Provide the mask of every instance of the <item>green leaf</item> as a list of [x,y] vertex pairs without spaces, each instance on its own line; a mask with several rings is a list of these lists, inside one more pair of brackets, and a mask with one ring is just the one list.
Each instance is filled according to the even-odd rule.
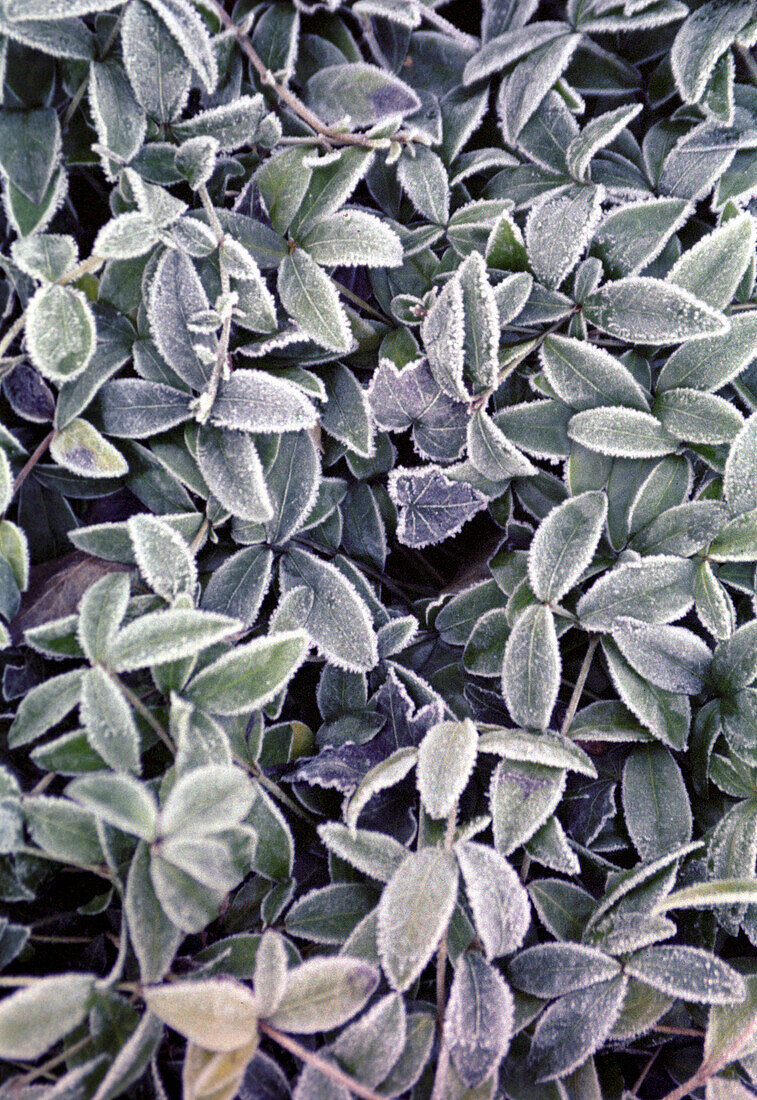
[[678,440],[666,431],[659,420],[650,414],[633,408],[600,407],[577,413],[570,419],[567,428],[569,438],[592,451],[613,457],[634,458],[638,459],[654,457],[674,452],[679,446]]
[[569,994],[550,1005],[539,1019],[533,1036],[530,1056],[538,1081],[549,1081],[562,1077],[578,1067],[603,1044],[620,1012],[627,985],[627,978],[620,976],[583,990]]
[[392,837],[372,830],[356,829],[351,830],[337,822],[328,822],[318,826],[318,834],[328,850],[366,875],[383,882],[388,882],[407,853],[406,848]]
[[134,95],[131,84],[124,69],[114,58],[91,63],[88,87],[89,103],[100,146],[116,156],[111,160],[105,152],[100,154],[106,177],[115,181],[123,164],[131,161],[142,146],[146,134],[147,124],[145,114]]
[[229,512],[241,519],[256,522],[266,522],[272,519],[273,511],[264,476],[263,468],[254,442],[250,434],[204,424],[198,433],[197,446],[197,462],[201,473],[212,493]]
[[738,514],[750,512],[757,508],[757,413],[753,413],[747,420],[732,443],[726,462],[723,483],[724,494],[729,505],[733,512]]
[[594,234],[589,252],[601,260],[608,277],[616,279],[637,274],[654,261],[686,219],[690,210],[689,203],[683,199],[660,197],[621,205],[614,208],[605,216]]
[[396,232],[376,217],[362,211],[344,210],[335,214],[323,216],[300,238],[299,244],[318,263],[324,265],[383,267],[398,267],[402,262],[402,245]]
[[34,842],[44,851],[66,863],[73,865],[97,865],[102,863],[104,858],[95,820],[91,814],[63,798],[31,795],[24,799],[23,810],[28,830]]
[[670,61],[677,89],[685,103],[697,103],[704,93],[709,76],[718,59],[728,48],[734,39],[753,15],[751,4],[746,0],[736,0],[725,8],[711,0],[689,15],[678,31],[670,52]]
[[[479,752],[495,754],[505,759],[519,762],[540,764],[556,768],[562,768],[595,778],[597,773],[591,759],[577,744],[565,737],[550,732],[540,733],[518,730],[486,727],[479,739]],[[574,727],[578,728],[580,714],[571,726],[570,736],[574,736]]]
[[708,951],[683,945],[654,945],[635,953],[627,962],[625,968],[627,973],[664,993],[689,1001],[713,1004],[725,1004],[743,1001],[746,994],[746,987],[740,975],[724,962]]
[[745,422],[739,411],[723,398],[694,389],[681,389],[664,391],[655,402],[654,412],[667,432],[679,439],[694,443],[707,444],[731,443]]
[[643,390],[626,366],[619,360],[603,349],[573,338],[554,334],[546,337],[542,345],[540,357],[548,381],[559,397],[576,411],[582,411],[600,406],[615,405],[648,412],[649,404]]
[[12,499],[13,491],[13,477],[11,467],[6,452],[0,448],[0,514],[4,513],[7,509]]
[[61,130],[56,112],[51,108],[36,110],[3,110],[0,114],[0,168],[9,181],[31,204],[40,205],[48,190],[61,155]]
[[462,875],[477,934],[482,943],[488,960],[509,954],[518,948],[524,939],[530,923],[530,908],[528,896],[515,871],[500,853],[488,846],[469,841],[456,844],[455,852]]
[[278,272],[277,287],[281,302],[287,312],[300,328],[317,343],[327,349],[342,353],[351,350],[353,339],[346,316],[333,282],[301,247],[283,258]]
[[172,36],[181,48],[190,64],[199,77],[208,94],[212,94],[218,80],[218,68],[216,58],[206,26],[194,8],[177,0],[147,0],[150,6],[165,24]]
[[748,265],[754,254],[756,232],[754,220],[750,214],[745,212],[723,224],[717,229],[702,238],[678,259],[666,278],[667,282],[690,292],[699,300],[716,309],[724,309],[731,301]]
[[[737,516],[715,536],[708,549],[708,557],[714,562],[732,562],[745,561],[750,562],[754,560],[755,540],[757,536],[757,508]],[[742,485],[740,489],[747,487]]]
[[405,83],[390,73],[373,65],[361,62],[346,64],[332,64],[320,69],[308,80],[305,92],[305,101],[328,125],[337,122],[342,116],[347,104],[351,127],[371,126],[389,116],[413,114],[420,106],[420,101],[415,92]]
[[515,722],[526,727],[546,729],[557,698],[560,680],[561,663],[553,615],[549,608],[541,605],[530,605],[518,618],[506,643],[502,677],[502,689],[509,710]]
[[494,1073],[509,1048],[514,1022],[514,1007],[512,994],[498,970],[485,961],[478,952],[469,952],[464,954],[458,963],[451,987],[444,1022],[444,1037],[451,1060],[462,1082],[469,1089],[475,1089]]
[[216,341],[214,335],[194,332],[189,329],[190,318],[210,308],[207,295],[191,260],[185,253],[177,249],[167,249],[159,261],[152,280],[146,305],[151,334],[157,348],[165,361],[188,386],[198,391],[204,390],[210,376],[209,367],[196,351],[198,347],[209,355],[216,355]]
[[41,1056],[55,1043],[76,1028],[87,1015],[95,979],[93,975],[70,973],[65,975],[39,978],[27,987],[14,992],[0,1003],[0,1057],[13,1060],[34,1060]]
[[432,727],[424,737],[419,746],[417,768],[417,783],[423,805],[431,817],[439,819],[447,817],[462,795],[475,765],[478,745],[478,733],[473,723],[468,718],[462,722],[442,722]]
[[228,557],[220,567],[214,571],[203,593],[201,603],[202,609],[228,615],[241,621],[247,626],[253,626],[270,583],[273,558],[272,550],[256,546],[240,550]]
[[726,1066],[741,1056],[754,1053],[757,1024],[757,977],[750,975],[744,978],[746,989],[746,996],[740,1005],[732,1007],[711,1006],[705,1037],[703,1057],[711,1064]]
[[577,612],[583,624],[590,630],[612,630],[620,617],[632,617],[645,622],[654,623],[670,622],[680,617],[691,607],[693,600],[692,592],[694,565],[687,560],[665,555],[654,555],[635,561],[624,562],[602,575],[580,599]]
[[93,254],[106,259],[130,259],[145,255],[157,244],[159,237],[151,218],[139,211],[131,211],[117,216],[105,224],[98,234],[92,249]]
[[517,955],[508,964],[508,977],[515,987],[533,996],[546,999],[551,999],[582,990],[602,982],[609,981],[621,973],[621,966],[616,960],[596,948],[577,943],[542,943],[528,948]]
[[128,529],[138,567],[144,579],[151,589],[168,602],[183,594],[193,597],[197,583],[197,569],[194,559],[186,542],[175,530],[158,517],[144,514],[131,517],[128,522]]
[[124,63],[135,97],[148,116],[160,124],[169,123],[180,115],[188,97],[192,76],[192,69],[176,39],[164,22],[144,0],[133,0],[125,10],[121,28],[121,43]]
[[368,607],[352,583],[330,563],[320,560],[307,551],[291,546],[281,563],[281,580],[283,593],[304,585],[312,595],[312,603],[304,621],[299,624],[310,636],[322,654],[339,667],[354,671],[365,671],[374,667],[378,660],[377,642]]
[[63,719],[79,702],[84,669],[74,669],[59,675],[51,677],[31,689],[24,697],[18,706],[14,719],[8,731],[7,740],[8,747],[12,749],[29,743],[45,733]]
[[453,854],[441,848],[425,848],[407,855],[383,891],[379,905],[378,928],[378,946],[383,968],[391,987],[401,992],[407,990],[428,963],[449,923],[457,899],[458,879],[457,863]]
[[349,958],[324,957],[309,960],[289,971],[286,990],[276,1010],[267,1020],[270,1025],[284,1031],[306,1034],[311,1034],[339,1027],[363,1008],[378,984],[379,974],[374,967],[360,960]]
[[697,883],[680,889],[670,894],[655,906],[655,912],[660,913],[675,909],[708,908],[736,905],[748,905],[757,903],[757,882],[753,879],[737,879],[718,879]]
[[207,1049],[219,1051],[231,1051],[247,1045],[257,1033],[259,1006],[250,990],[241,983],[228,978],[200,978],[190,982],[179,982],[144,989],[143,996],[147,1007],[174,1030]]
[[603,530],[607,512],[607,498],[603,492],[586,492],[570,499],[554,508],[539,525],[532,541],[528,557],[528,570],[531,587],[537,598],[546,603],[558,603],[578,580],[591,561]]
[[229,829],[241,822],[252,806],[254,798],[254,789],[250,780],[240,768],[227,765],[208,764],[202,767],[193,769],[179,777],[171,789],[160,812],[158,826],[161,836],[212,833]]
[[630,276],[607,284],[585,298],[582,307],[586,320],[601,330],[626,341],[651,345],[678,343],[703,337],[724,335],[729,331],[730,322],[723,314],[700,301],[687,291],[650,277]]
[[73,237],[59,234],[38,234],[31,237],[14,241],[11,247],[11,255],[15,263],[27,274],[34,278],[49,282],[59,280],[65,273],[74,268],[78,260],[78,248]]
[[661,745],[642,745],[633,748],[626,761],[623,772],[622,795],[624,814],[628,831],[642,860],[656,859],[673,848],[680,847],[692,838],[692,815],[688,796],[680,769],[671,754]]
[[130,708],[123,695],[110,676],[103,668],[98,666],[86,671],[82,682],[81,707],[81,720],[87,732],[87,739],[90,745],[111,768],[118,772],[141,772],[140,736]]
[[611,678],[620,697],[625,705],[645,728],[670,748],[679,751],[685,747],[688,737],[691,715],[691,710],[688,698],[651,685],[630,666],[611,639],[604,638],[602,644]]
[[86,420],[74,417],[61,431],[56,432],[50,446],[50,454],[59,465],[83,477],[111,478],[120,477],[129,472],[129,466],[124,456]]
[[364,807],[375,794],[399,783],[417,763],[417,749],[411,746],[406,746],[398,749],[383,760],[369,769],[360,781],[345,808],[344,817],[347,826],[353,831]]
[[323,370],[322,375],[328,398],[320,416],[321,425],[333,437],[343,443],[356,454],[364,458],[371,458],[376,450],[369,402],[366,391],[361,387],[353,373],[344,364],[331,364]]
[[304,630],[278,633],[268,637],[257,638],[243,646],[239,646],[208,665],[195,675],[184,690],[184,695],[197,705],[213,714],[228,715],[243,714],[262,708],[284,688],[305,658],[308,647],[308,637]]
[[708,677],[712,654],[707,645],[696,635],[684,628],[643,622],[630,618],[621,618],[616,620],[613,630],[613,638],[631,667],[650,684],[678,694],[696,695],[703,690]]
[[550,289],[557,289],[576,265],[592,236],[601,213],[601,203],[604,193],[603,188],[588,186],[575,186],[568,191],[550,196],[533,208],[526,223],[525,236],[528,255],[532,271],[538,280]]
[[211,422],[221,427],[256,433],[293,432],[315,427],[318,418],[315,408],[299,387],[283,378],[262,371],[237,369],[228,380],[222,381],[210,415]]
[[361,920],[376,907],[377,894],[374,888],[368,884],[356,882],[352,883],[334,883],[301,896],[288,911],[285,924],[288,935],[317,943],[335,945],[344,944]]
[[26,340],[31,361],[43,376],[61,384],[82,374],[94,354],[96,342],[96,325],[93,313],[84,293],[67,286],[41,286],[29,304],[26,315]]
[[585,125],[580,134],[573,138],[566,152],[566,161],[569,172],[578,180],[583,181],[587,179],[589,166],[592,159],[599,150],[611,144],[641,110],[640,103],[620,107],[598,116]]
[[566,777],[564,770],[543,765],[503,760],[497,766],[492,775],[489,792],[489,798],[495,847],[504,856],[510,855],[517,848],[529,840],[554,812],[564,792]]
[[109,666],[113,671],[124,672],[180,659],[196,654],[233,634],[241,628],[238,622],[225,616],[197,610],[177,608],[163,611],[150,612],[122,628],[111,643],[108,661]]
[[256,172],[255,179],[273,227],[278,233],[285,234],[300,207],[311,182],[313,170],[305,161],[309,155],[308,150],[297,147],[278,152],[267,159]]
[[127,879],[124,906],[128,924],[130,941],[139,963],[141,980],[145,983],[160,981],[171,965],[183,937],[183,933],[169,921],[159,903],[149,873],[150,855],[148,846],[142,841],[138,846],[130,865]]
[[383,1081],[402,1054],[407,1035],[405,1006],[402,998],[394,992],[381,998],[356,1022],[345,1028],[330,1048],[330,1052],[345,1072],[370,1088],[374,1088]]
[[757,342],[757,316],[749,311],[729,316],[731,330],[725,335],[705,338],[684,344],[666,361],[658,377],[656,388],[658,393],[681,387],[713,392],[738,376],[755,359]]
[[151,793],[143,784],[129,776],[105,773],[76,778],[66,789],[67,795],[97,817],[116,828],[149,841],[154,840],[157,821],[157,807]]
[[405,192],[417,211],[430,222],[445,226],[449,218],[450,208],[450,189],[448,177],[442,161],[436,153],[421,145],[413,147],[414,156],[406,155],[400,159],[397,170],[398,178]]

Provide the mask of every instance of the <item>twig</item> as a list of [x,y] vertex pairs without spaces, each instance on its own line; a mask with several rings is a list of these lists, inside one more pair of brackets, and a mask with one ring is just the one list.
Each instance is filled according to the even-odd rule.
[[79,1052],[92,1042],[92,1036],[88,1034],[60,1053],[51,1058],[40,1066],[35,1068],[23,1076],[15,1082],[16,1085],[29,1084],[37,1078],[48,1074],[50,1070],[56,1068],[75,1054]]
[[339,292],[345,297],[363,310],[382,322],[387,323],[388,319],[385,315],[373,307],[361,297],[339,282],[334,279],[334,284]]
[[[358,146],[371,149],[375,147],[374,140],[362,134],[340,131],[329,126],[303,103],[289,88],[278,82],[262,60],[241,28],[237,26],[218,0],[203,0],[205,6],[215,13],[225,28],[233,33],[240,47],[249,59],[263,84],[271,88],[279,100],[288,107],[322,139],[323,143],[332,146]],[[410,139],[408,135],[394,134],[392,140],[406,144]]]
[[653,1065],[663,1048],[662,1046],[659,1046],[648,1059],[643,1068],[639,1076],[631,1089],[631,1094],[635,1097]]
[[304,1062],[313,1066],[330,1079],[347,1089],[364,1100],[385,1100],[378,1093],[349,1076],[335,1065],[327,1061],[315,1052],[309,1050],[294,1039],[263,1021],[259,1021],[258,1026],[261,1033],[269,1037],[280,1046],[294,1054]]
[[566,736],[574,718],[584,687],[599,640],[599,635],[595,635],[591,639],[575,684],[561,728],[561,735]]
[[15,479],[12,490],[12,498],[16,494],[31,471],[46,452],[53,440],[56,432],[53,429],[42,441],[37,447]]
[[757,1013],[742,1033],[735,1038],[717,1058],[705,1060],[695,1074],[682,1084],[665,1096],[662,1100],[684,1100],[694,1090],[705,1084],[713,1076],[735,1059],[738,1055],[757,1034]]
[[110,671],[109,676],[127,700],[140,714],[173,754],[175,751],[175,746],[172,739],[135,692],[122,682],[120,678]]

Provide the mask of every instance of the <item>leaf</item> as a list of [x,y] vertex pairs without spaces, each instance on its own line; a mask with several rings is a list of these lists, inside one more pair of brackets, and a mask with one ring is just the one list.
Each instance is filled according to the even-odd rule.
[[129,469],[128,464],[119,451],[108,441],[88,422],[80,418],[75,418],[64,428],[56,433],[50,445],[50,454],[59,465],[81,476],[102,478],[119,477],[127,473]]
[[30,690],[21,701],[7,735],[8,748],[12,749],[29,743],[46,732],[64,718],[79,702],[83,672],[83,669],[74,669],[56,676],[50,677]]
[[752,16],[752,6],[744,0],[737,0],[725,9],[711,0],[688,17],[678,30],[670,52],[670,61],[677,89],[685,103],[697,103],[704,93],[707,81],[716,62]]
[[390,836],[370,830],[350,829],[336,822],[328,822],[317,827],[319,836],[329,850],[368,876],[382,882],[388,882],[394,872],[406,854],[406,849]]
[[263,600],[270,584],[273,556],[272,552],[264,547],[255,546],[240,550],[228,557],[219,568],[214,571],[203,593],[200,605],[202,609],[217,612],[240,620],[248,627],[254,625]]
[[139,962],[141,980],[145,983],[158,982],[169,968],[184,935],[168,920],[157,899],[149,873],[150,854],[146,843],[140,842],[130,864],[127,880],[124,907],[128,924],[130,941]]
[[498,99],[498,108],[503,131],[508,144],[515,144],[524,126],[537,111],[548,92],[566,69],[580,41],[580,34],[564,34],[530,51],[528,57],[518,63],[513,71],[501,87]]
[[539,1081],[554,1080],[567,1074],[584,1063],[590,1055],[601,1046],[609,1033],[620,1011],[626,990],[627,978],[617,977],[586,989],[566,995],[548,1007],[538,1021],[532,1040],[530,1059]]
[[716,309],[723,309],[730,303],[755,250],[755,221],[749,213],[743,213],[702,238],[678,259],[667,276],[666,282],[687,290],[700,300]]
[[354,671],[365,671],[375,666],[378,659],[376,638],[367,606],[352,583],[331,564],[320,560],[307,551],[292,546],[282,561],[282,588],[284,592],[302,584],[312,593],[313,601],[305,621],[301,624],[316,644],[320,652],[339,667]]
[[612,630],[618,618],[629,616],[645,622],[654,623],[669,622],[682,616],[692,605],[693,564],[687,560],[665,555],[654,555],[635,561],[624,562],[600,577],[580,599],[577,610],[583,624],[590,630]]
[[42,203],[50,185],[61,154],[61,130],[56,112],[50,108],[36,110],[3,110],[0,116],[0,168],[7,179],[30,203],[38,205]]
[[458,881],[457,864],[453,854],[441,848],[424,848],[417,852],[407,855],[383,891],[379,905],[378,926],[378,947],[383,969],[392,988],[402,992],[408,988],[429,962],[451,918],[457,897]]
[[320,889],[313,890],[301,896],[288,911],[286,919],[286,930],[291,936],[323,944],[340,945],[344,944],[359,922],[374,910],[377,896],[373,887],[363,883],[333,883]]
[[66,794],[97,817],[118,829],[150,841],[154,840],[157,818],[157,807],[151,794],[143,784],[129,776],[109,773],[99,773],[75,779],[67,788]]
[[353,340],[346,316],[333,282],[303,249],[299,248],[284,258],[279,268],[277,279],[277,287],[281,302],[289,315],[304,332],[324,348],[338,352],[350,351]]
[[[358,819],[366,804],[376,794],[399,783],[417,763],[417,750],[410,746],[404,746],[393,752],[374,766],[366,769],[358,782],[345,782],[338,776],[318,776],[318,780],[322,786],[333,786],[353,793],[344,810],[344,819],[350,830],[354,830]],[[318,758],[322,760],[324,756],[323,751]]]
[[621,974],[621,965],[606,953],[594,947],[578,943],[542,943],[525,949],[508,963],[508,977],[514,986],[530,995],[545,999],[551,999],[582,990],[603,982],[609,981]]
[[95,319],[84,293],[67,286],[42,285],[30,301],[26,315],[26,339],[30,360],[43,376],[57,383],[63,383],[82,374],[94,354],[97,336]]
[[546,729],[557,698],[560,680],[561,663],[553,615],[549,608],[539,605],[530,605],[518,618],[506,643],[502,677],[502,690],[510,713],[517,724],[539,729]]
[[144,0],[133,0],[125,10],[121,28],[121,41],[124,64],[136,99],[149,117],[162,124],[169,123],[180,115],[188,96],[192,75],[192,70],[178,42],[166,25]]
[[690,209],[689,203],[684,199],[661,197],[623,204],[611,210],[603,219],[594,233],[590,248],[590,254],[600,259],[609,278],[617,279],[626,276],[636,275],[656,259],[689,215]]
[[147,313],[152,337],[160,353],[168,364],[186,384],[198,391],[203,390],[209,378],[209,369],[195,350],[198,346],[215,356],[216,346],[215,336],[190,331],[189,324],[191,317],[209,308],[208,298],[190,258],[178,249],[167,249],[159,261],[151,283],[147,305]]
[[179,777],[171,789],[160,812],[158,828],[162,836],[220,832],[236,825],[247,815],[253,803],[254,789],[249,779],[241,769],[227,765],[208,764],[185,773]]
[[256,639],[225,654],[196,674],[182,693],[197,705],[213,714],[227,715],[242,714],[259,709],[276,696],[292,677],[307,653],[308,639],[304,631],[292,631]]
[[678,440],[666,431],[658,419],[649,413],[632,408],[604,407],[590,409],[575,414],[569,422],[567,430],[569,438],[592,451],[614,457],[641,459],[673,453],[678,447]]
[[177,608],[168,610],[150,612],[124,626],[112,641],[109,654],[109,666],[114,671],[123,672],[181,659],[199,652],[228,637],[239,629],[239,622],[225,616],[192,609]]
[[[503,71],[521,57],[527,55],[540,46],[564,34],[568,28],[565,23],[556,21],[545,21],[525,26],[508,26],[506,18],[503,29],[506,33],[487,34],[481,47],[466,64],[463,74],[463,81],[466,86]],[[496,9],[497,5],[489,5]]]
[[81,706],[81,720],[87,732],[87,739],[90,745],[110,767],[119,772],[141,772],[140,737],[130,708],[119,689],[105,670],[99,667],[86,670],[82,683]]
[[585,298],[581,306],[586,320],[601,330],[626,341],[656,346],[693,340],[703,337],[725,335],[729,330],[730,322],[725,316],[697,299],[687,291],[653,278],[638,276],[631,276],[608,283]]
[[77,245],[73,237],[67,235],[51,234],[38,234],[28,238],[24,238],[14,241],[11,247],[11,255],[15,263],[27,274],[34,278],[53,283],[76,266],[79,254]]
[[692,836],[692,815],[688,796],[680,770],[670,753],[661,744],[635,746],[628,757],[623,771],[622,794],[624,814],[629,834],[642,860],[651,860],[687,843]]
[[273,517],[273,510],[265,481],[262,465],[254,441],[248,433],[203,424],[197,439],[197,462],[201,473],[212,493],[227,510],[240,519],[257,522],[269,522]]
[[616,619],[613,629],[613,637],[620,650],[636,672],[653,685],[678,694],[697,694],[704,689],[709,670],[712,654],[704,642],[691,632],[683,628],[642,622],[632,618]]
[[202,20],[194,8],[178,0],[147,0],[150,6],[165,24],[202,82],[208,94],[212,94],[218,80],[218,68],[210,37]]
[[[528,267],[528,256],[521,230],[508,211],[504,211],[493,227],[486,243],[486,259],[488,266],[502,270],[525,274]],[[533,283],[528,275],[528,293],[524,293],[524,298],[514,316],[518,315],[528,299]],[[500,289],[501,283],[495,289],[500,315],[501,324],[503,310],[500,304],[500,295],[504,293]],[[525,283],[521,281],[519,288],[525,287]]]
[[576,186],[569,191],[548,197],[533,207],[526,223],[525,238],[531,269],[538,280],[550,289],[557,289],[576,265],[592,236],[601,215],[601,203],[604,193],[604,189],[588,185],[580,187]]
[[462,482],[452,482],[437,466],[427,466],[417,470],[397,467],[389,475],[389,491],[393,501],[400,509],[397,536],[400,542],[413,547],[421,547],[440,542],[457,533],[468,520],[485,506],[486,498],[477,490]]
[[158,517],[145,514],[130,517],[127,525],[136,560],[142,576],[152,590],[169,603],[183,593],[193,598],[197,582],[197,569],[194,558],[186,542],[179,533]]
[[358,455],[364,458],[372,458],[375,448],[374,435],[367,395],[352,372],[341,363],[326,367],[322,375],[328,398],[327,402],[321,413],[320,422],[324,429]]
[[332,1045],[330,1052],[345,1072],[370,1088],[374,1088],[384,1080],[401,1055],[406,1041],[406,1014],[403,1000],[397,993],[386,995],[378,1001],[357,1021],[344,1030]]
[[497,766],[492,774],[489,795],[493,831],[496,850],[505,856],[510,855],[515,849],[529,840],[554,812],[564,792],[566,774],[564,770],[536,764],[503,760]]
[[571,142],[566,152],[566,161],[569,172],[576,179],[582,181],[587,180],[590,161],[599,150],[611,144],[615,139],[639,113],[641,109],[640,103],[616,108],[591,120]]
[[514,1025],[514,1008],[512,995],[500,973],[476,952],[469,952],[464,954],[458,963],[450,991],[444,1022],[444,1038],[453,1064],[463,1083],[470,1089],[476,1088],[494,1073],[509,1047]]
[[606,638],[601,642],[613,683],[624,704],[644,727],[670,748],[680,751],[687,743],[691,716],[691,710],[688,698],[651,685],[629,665],[611,639]]
[[709,952],[698,948],[679,945],[654,945],[634,954],[626,964],[626,973],[669,995],[700,1003],[725,1004],[743,1001],[746,994],[746,987],[740,975],[724,962]]
[[76,1028],[86,1016],[90,1003],[95,977],[89,974],[69,973],[64,975],[39,978],[32,984],[11,994],[0,1003],[0,1057],[13,1060],[34,1060],[46,1052],[51,1046]]
[[455,852],[462,875],[476,930],[488,960],[509,954],[518,948],[524,939],[530,923],[530,908],[528,896],[515,871],[499,852],[488,846],[469,841],[456,845]]
[[322,957],[309,960],[289,971],[286,990],[276,1010],[266,1021],[273,1027],[288,1032],[311,1034],[339,1027],[363,1008],[378,984],[380,974],[374,967],[360,960],[351,958]]
[[73,865],[99,865],[103,860],[103,849],[98,839],[97,826],[91,814],[62,798],[31,795],[24,799],[23,811],[29,833],[33,841],[45,852],[56,858]]
[[464,333],[463,350],[465,365],[465,376],[473,394],[495,387],[498,377],[499,315],[495,297],[487,278],[485,261],[479,252],[473,251],[462,263],[456,275],[461,287],[464,321]]
[[573,338],[554,334],[546,337],[542,345],[540,356],[547,380],[560,398],[574,410],[581,411],[607,405],[624,406],[633,410],[649,411],[648,401],[641,387],[625,365],[603,349]]
[[430,149],[420,145],[413,148],[415,156],[405,155],[400,159],[397,170],[398,179],[416,210],[430,222],[445,226],[449,218],[450,208],[450,187],[446,171],[440,157]]
[[745,977],[746,995],[742,1004],[732,1007],[713,1006],[710,1010],[707,1030],[705,1035],[703,1056],[712,1064],[724,1066],[730,1063],[740,1055],[753,1053],[756,1022],[755,1005],[757,1001],[757,982],[752,975]]
[[422,803],[431,817],[439,819],[447,817],[456,805],[466,786],[475,765],[478,743],[478,732],[470,719],[459,722],[444,722],[432,727],[424,737],[419,747],[417,769],[417,783]]
[[65,17],[78,16],[108,10],[118,6],[117,0],[9,0],[5,8],[5,16],[12,21],[18,20],[23,21],[31,19],[47,19],[52,21]]
[[528,558],[529,581],[536,598],[546,603],[558,603],[578,580],[591,561],[603,530],[607,512],[607,498],[602,492],[586,492],[570,499],[553,509],[539,525],[530,548]]
[[300,246],[318,263],[325,265],[383,267],[396,267],[401,264],[403,255],[401,242],[395,231],[373,215],[357,210],[342,210],[335,214],[323,216],[299,239]]
[[745,422],[740,413],[725,399],[693,389],[675,389],[664,392],[655,402],[654,411],[667,432],[679,439],[695,443],[710,444],[731,443]]
[[713,392],[738,376],[755,359],[755,341],[757,337],[757,317],[749,312],[729,316],[731,328],[727,335],[710,337],[683,344],[665,363],[659,375],[656,388],[658,393],[681,387]]
[[308,81],[305,91],[305,101],[328,124],[337,123],[344,113],[343,105],[349,105],[350,126],[355,127],[370,126],[389,116],[413,114],[421,105],[415,92],[405,83],[391,74],[375,66],[361,62],[328,65],[315,73]]
[[753,414],[746,421],[731,445],[726,462],[723,483],[724,492],[727,502],[734,513],[741,514],[754,510],[757,506],[757,461],[755,447],[757,440],[757,414]]
[[140,211],[130,211],[116,216],[104,225],[98,234],[92,249],[93,254],[106,259],[131,259],[145,255],[158,243],[159,237],[151,219]]
[[106,177],[115,181],[123,164],[131,161],[142,146],[147,130],[146,116],[136,99],[125,69],[113,58],[91,63],[88,87],[89,103],[100,146],[116,157],[111,160],[105,152],[100,154]]
[[257,1031],[259,1007],[252,993],[241,983],[228,978],[200,978],[194,981],[146,988],[143,995],[147,1007],[172,1028],[193,1042],[200,1043],[206,1050],[231,1051],[248,1044]]
[[[541,764],[556,768],[565,768],[596,779],[596,770],[589,756],[573,741],[566,737],[548,732],[538,733],[521,730],[488,727],[479,737],[479,752],[492,753],[508,760]],[[579,721],[580,715],[571,726],[571,734]]]

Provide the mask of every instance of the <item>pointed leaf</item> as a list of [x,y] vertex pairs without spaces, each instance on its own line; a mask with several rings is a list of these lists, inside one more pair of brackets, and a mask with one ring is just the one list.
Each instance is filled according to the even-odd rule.
[[549,608],[539,605],[531,605],[518,618],[507,641],[503,666],[502,687],[504,696],[513,719],[520,725],[546,730],[556,700],[560,682],[561,662],[553,616]]
[[607,512],[607,498],[603,493],[591,491],[569,499],[552,510],[538,527],[530,548],[528,558],[529,579],[534,593],[540,601],[557,604],[576,582],[591,562],[604,526]]

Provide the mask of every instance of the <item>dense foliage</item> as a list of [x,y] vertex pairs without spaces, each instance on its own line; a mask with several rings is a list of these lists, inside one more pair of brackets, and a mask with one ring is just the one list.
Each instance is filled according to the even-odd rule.
[[0,778],[0,1097],[28,1100],[178,1097],[189,1100],[328,1100],[411,1096],[416,1100],[746,1099],[757,1090],[757,294],[755,290],[757,162],[757,6],[753,0],[487,0],[478,6],[402,0],[217,0],[0,0],[2,239],[0,298],[0,622],[3,762]]

